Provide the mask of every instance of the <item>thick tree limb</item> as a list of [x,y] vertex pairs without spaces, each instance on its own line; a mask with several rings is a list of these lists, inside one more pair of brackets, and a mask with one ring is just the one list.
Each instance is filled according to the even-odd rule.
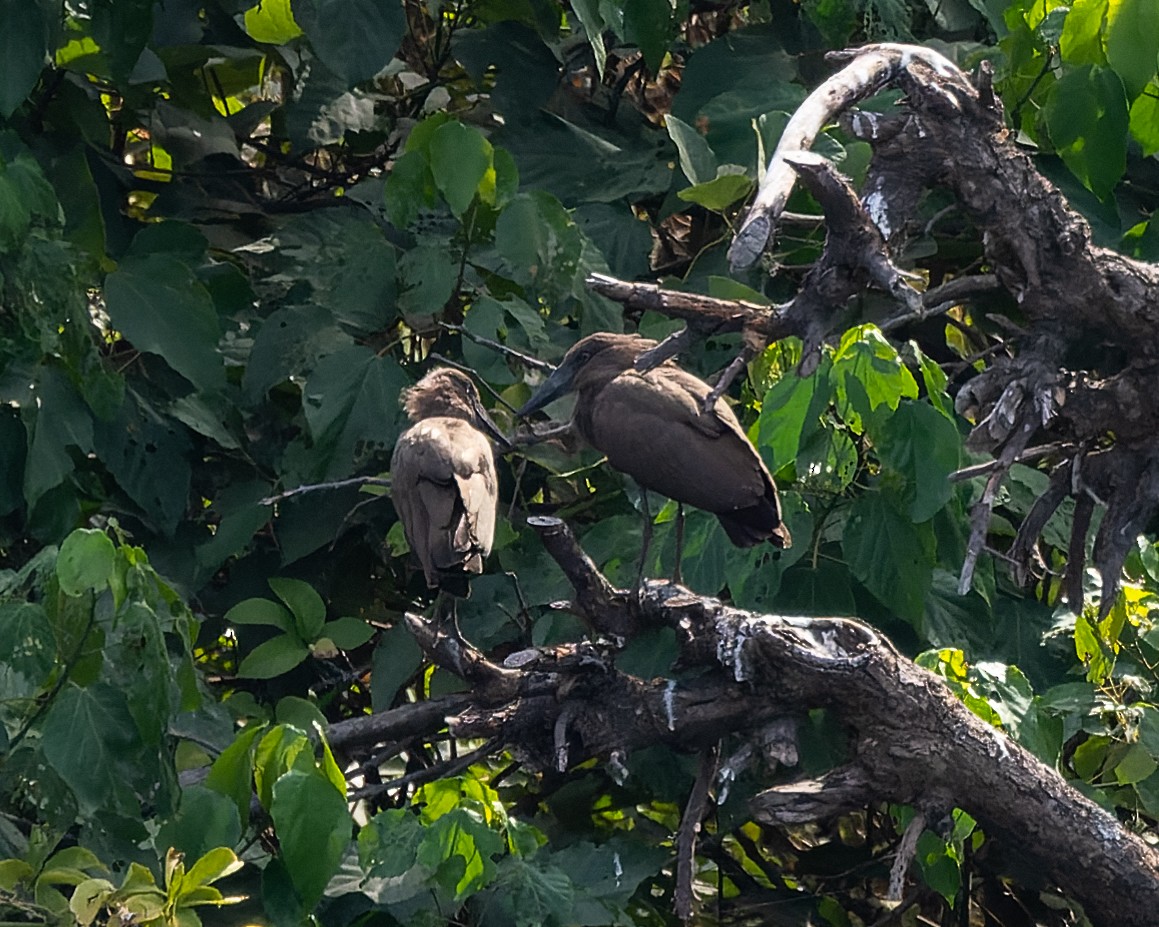
[[[494,739],[530,767],[556,768],[562,752],[569,766],[594,756],[610,757],[660,742],[684,750],[709,749],[727,735],[761,739],[763,731],[784,726],[785,718],[823,706],[853,733],[849,762],[816,780],[779,785],[756,796],[750,807],[757,820],[775,824],[801,824],[856,810],[875,800],[912,804],[930,820],[939,820],[957,806],[976,818],[985,834],[1081,902],[1097,927],[1151,927],[1159,903],[1159,854],[1008,737],[969,711],[936,677],[902,657],[871,628],[852,619],[792,617],[750,614],[666,583],[651,582],[642,589],[639,604],[616,595],[598,606],[608,613],[623,611],[621,619],[600,618],[622,627],[670,627],[677,633],[680,667],[700,671],[689,680],[639,679],[616,670],[609,650],[585,643],[523,653],[500,673],[501,683],[479,684],[474,692],[332,726],[331,741],[350,750],[356,742],[433,733],[447,725],[452,736]],[[452,671],[475,670],[487,661],[464,641],[465,652],[446,648],[439,634],[412,624],[429,656]],[[573,553],[560,547],[561,566]]]

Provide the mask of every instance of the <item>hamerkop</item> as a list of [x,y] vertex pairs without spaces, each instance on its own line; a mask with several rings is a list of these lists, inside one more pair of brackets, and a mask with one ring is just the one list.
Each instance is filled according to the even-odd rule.
[[637,335],[595,333],[580,340],[517,414],[523,417],[571,390],[578,394],[572,422],[582,438],[605,455],[612,466],[630,475],[644,488],[715,514],[733,544],[747,548],[767,540],[780,549],[790,546],[791,537],[782,520],[780,500],[769,470],[746,436],[730,406],[720,398],[707,413],[703,406],[711,390],[708,384],[668,361],[642,374],[633,367],[637,356],[657,344]]
[[498,488],[494,456],[489,435],[505,446],[504,436],[483,409],[476,386],[468,376],[454,369],[437,367],[401,394],[402,406],[414,424],[400,436],[394,450],[391,465],[391,494],[408,542],[422,566],[428,586],[463,596],[467,591],[467,574],[482,572],[484,560],[491,551],[496,519]]

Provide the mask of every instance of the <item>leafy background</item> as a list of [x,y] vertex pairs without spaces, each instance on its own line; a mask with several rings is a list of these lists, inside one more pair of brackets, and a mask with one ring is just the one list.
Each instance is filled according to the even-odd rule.
[[[1013,132],[1091,223],[1096,242],[1148,260],[1158,258],[1159,8],[1150,0],[821,0],[672,4],[665,0],[462,0],[458,3],[360,0],[0,0],[0,791],[0,903],[9,921],[86,924],[123,909],[145,922],[237,921],[354,923],[651,924],[671,921],[672,835],[691,775],[689,758],[657,747],[629,759],[624,782],[597,766],[535,777],[499,758],[418,788],[378,792],[348,806],[347,791],[435,763],[456,744],[414,744],[374,766],[337,761],[320,736],[329,722],[447,691],[456,683],[425,665],[398,618],[426,600],[389,500],[373,483],[262,500],[300,486],[384,473],[402,425],[397,394],[441,356],[473,368],[505,425],[538,376],[475,338],[555,361],[580,335],[597,330],[671,331],[661,317],[629,317],[583,284],[594,271],[727,297],[783,301],[820,250],[816,226],[791,227],[778,244],[779,276],[730,279],[724,254],[733,221],[789,114],[827,70],[822,52],[868,40],[925,41],[968,67],[992,60]],[[945,479],[968,460],[951,400],[1015,307],[1000,301],[887,338],[869,322],[850,329],[809,378],[795,375],[800,345],[781,342],[756,361],[734,399],[781,487],[796,545],[783,556],[731,548],[713,518],[690,515],[682,571],[690,587],[759,611],[861,615],[947,680],[962,698],[1138,830],[1159,817],[1159,714],[1152,703],[1159,638],[1153,615],[1159,555],[1142,539],[1108,618],[1056,607],[1070,518],[1065,508],[1048,527],[1039,576],[1018,588],[997,558],[983,558],[968,596],[956,594],[975,485]],[[493,652],[576,638],[582,629],[547,606],[567,595],[567,583],[522,520],[528,510],[560,512],[614,582],[634,577],[641,527],[636,491],[590,453],[541,445],[502,463],[503,511],[491,565],[459,612],[466,636]],[[874,920],[890,850],[909,810],[877,806],[825,828],[779,832],[745,820],[746,780],[720,808],[702,841],[699,878],[716,915],[765,910],[840,926]],[[924,915],[953,924],[968,892],[1001,924],[1075,922],[1065,903],[1001,883],[984,836],[964,817],[920,844]],[[917,215],[902,260],[932,284],[981,260],[981,245],[969,225],[933,193]],[[992,531],[1000,552],[1048,478],[1030,467],[1015,467]],[[844,735],[819,712],[806,725],[802,768],[814,773],[840,758]],[[647,640],[622,655],[640,675],[670,674],[671,642]],[[858,180],[869,149],[833,128],[819,148]],[[649,573],[668,575],[675,550],[671,506],[659,512]],[[732,359],[736,341],[717,337],[681,361],[707,376]],[[867,293],[857,307],[867,320],[889,308]],[[817,211],[800,192],[789,208]]]

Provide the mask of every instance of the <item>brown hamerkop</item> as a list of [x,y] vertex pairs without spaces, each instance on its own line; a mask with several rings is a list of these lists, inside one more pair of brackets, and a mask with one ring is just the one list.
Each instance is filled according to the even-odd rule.
[[400,436],[394,450],[391,465],[391,496],[409,544],[422,567],[428,586],[463,596],[467,591],[467,574],[479,574],[492,546],[497,511],[498,487],[491,437],[505,447],[507,441],[482,406],[476,385],[464,374],[451,368],[436,368],[401,394],[403,409],[414,424]]
[[732,543],[745,548],[767,540],[778,548],[789,548],[792,539],[782,520],[780,500],[770,472],[746,436],[730,406],[721,398],[706,412],[703,405],[711,390],[708,384],[668,361],[642,374],[635,369],[636,358],[657,343],[636,335],[596,333],[579,340],[566,354],[561,364],[516,414],[523,417],[570,391],[578,394],[572,421],[576,430],[616,468],[628,474],[644,488],[715,514]]

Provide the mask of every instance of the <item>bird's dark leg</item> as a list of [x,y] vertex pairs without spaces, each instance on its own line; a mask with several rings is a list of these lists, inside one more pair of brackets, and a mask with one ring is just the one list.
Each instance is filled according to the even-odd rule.
[[457,612],[457,603],[460,598],[453,593],[440,589],[436,596],[432,611],[433,623],[436,629],[452,635],[462,641],[462,636],[459,627]]
[[672,583],[677,585],[682,584],[682,574],[681,570],[684,538],[685,518],[684,514],[683,503],[678,501],[677,505],[675,559],[675,563],[672,576]]
[[648,491],[640,485],[641,497],[641,506],[644,518],[642,547],[636,580],[632,592],[632,601],[639,602],[642,589],[648,553],[651,545],[653,524],[648,502]]

